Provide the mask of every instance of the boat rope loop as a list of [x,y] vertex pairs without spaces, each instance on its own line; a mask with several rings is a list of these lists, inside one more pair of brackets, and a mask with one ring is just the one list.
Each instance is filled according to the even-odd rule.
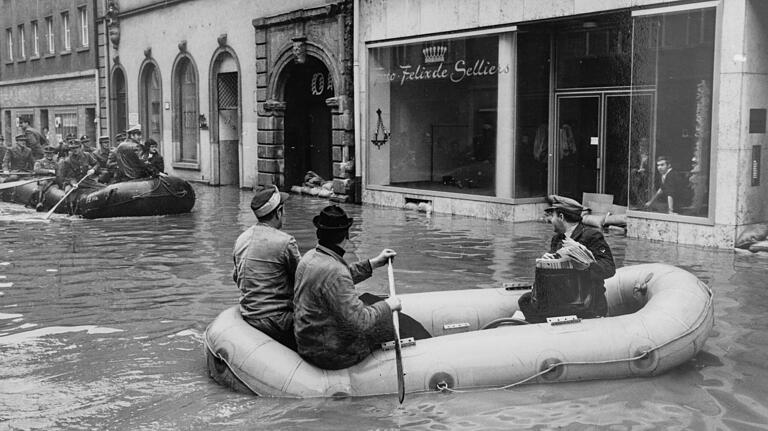
[[628,358],[624,358],[598,361],[572,361],[554,362],[549,365],[540,371],[524,379],[504,386],[471,390],[460,390],[450,388],[444,380],[436,384],[436,391],[456,393],[467,393],[494,390],[506,390],[518,386],[536,378],[544,375],[554,370],[558,367],[569,365],[599,365],[626,362],[632,362],[648,358],[651,353],[685,337],[694,332],[706,318],[712,306],[713,298],[712,290],[705,283],[699,282],[699,286],[708,294],[707,302],[695,325],[693,325],[685,332],[667,341],[656,346],[641,351],[636,355]]

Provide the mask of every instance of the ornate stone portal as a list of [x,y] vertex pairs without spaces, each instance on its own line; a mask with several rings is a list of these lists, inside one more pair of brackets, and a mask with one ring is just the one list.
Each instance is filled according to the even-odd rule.
[[257,88],[256,93],[258,124],[258,182],[286,187],[285,166],[285,134],[286,90],[290,77],[286,70],[293,64],[305,64],[310,56],[320,61],[328,69],[328,77],[324,85],[330,85],[334,95],[325,101],[331,112],[331,150],[333,185],[331,199],[344,202],[359,200],[354,194],[354,136],[352,72],[352,2],[347,0],[315,8],[298,10],[280,15],[252,20],[256,35],[256,58]]

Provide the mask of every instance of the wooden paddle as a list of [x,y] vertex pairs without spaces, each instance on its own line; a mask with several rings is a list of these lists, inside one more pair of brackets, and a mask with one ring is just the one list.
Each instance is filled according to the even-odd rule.
[[[404,400],[405,393],[404,382],[404,377],[400,336],[398,312],[394,309],[392,313],[395,341],[396,362],[398,385],[398,395],[399,403],[402,404]],[[391,257],[388,262],[389,293],[391,298],[395,298],[395,282]]]
[[42,219],[47,219],[53,214],[56,209],[81,183],[92,174],[91,173],[90,170],[84,177],[77,182],[75,186],[69,189],[65,194],[46,214]]
[[13,188],[27,184],[36,182],[49,180],[55,177],[41,177],[39,178],[29,179],[13,181],[4,183],[0,183],[0,190],[8,189]]

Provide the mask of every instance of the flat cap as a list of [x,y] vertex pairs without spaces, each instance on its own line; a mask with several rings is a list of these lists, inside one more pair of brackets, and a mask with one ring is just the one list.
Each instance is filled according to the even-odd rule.
[[589,211],[589,208],[582,205],[574,199],[557,195],[551,195],[547,198],[551,205],[544,211],[552,211],[557,209],[563,211],[578,215],[585,211]]

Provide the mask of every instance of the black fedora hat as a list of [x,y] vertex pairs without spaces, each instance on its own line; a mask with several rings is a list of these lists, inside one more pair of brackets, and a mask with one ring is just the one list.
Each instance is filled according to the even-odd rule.
[[343,209],[335,205],[331,205],[324,208],[318,215],[313,218],[313,224],[317,229],[328,230],[337,230],[348,229],[353,223],[353,218],[347,216]]

